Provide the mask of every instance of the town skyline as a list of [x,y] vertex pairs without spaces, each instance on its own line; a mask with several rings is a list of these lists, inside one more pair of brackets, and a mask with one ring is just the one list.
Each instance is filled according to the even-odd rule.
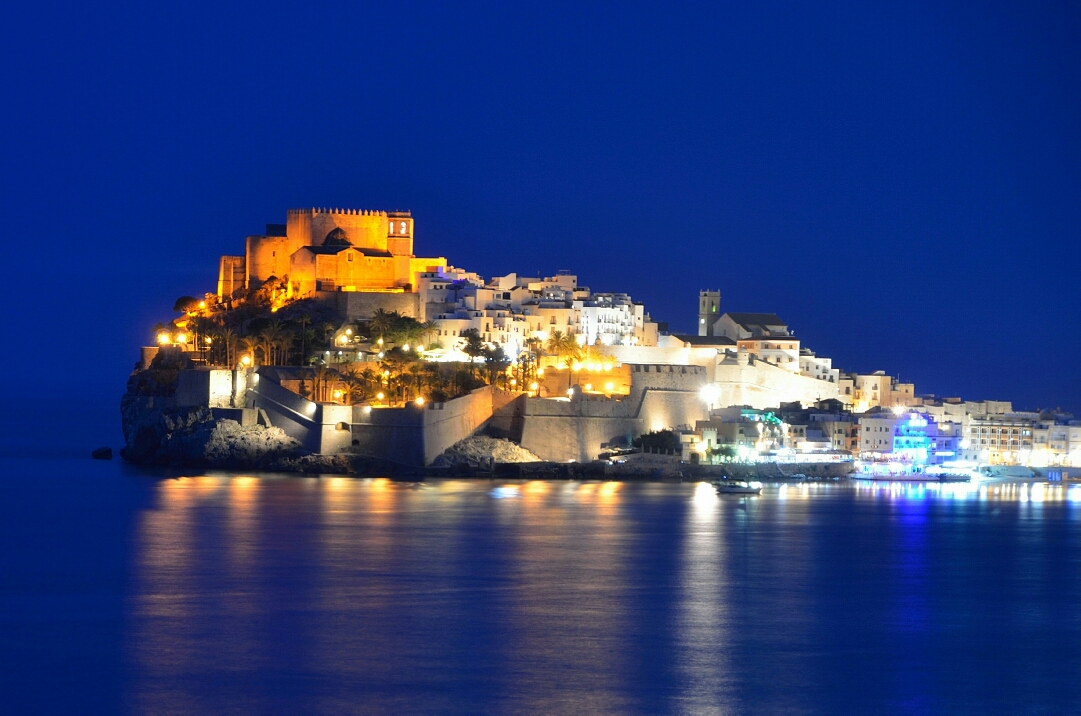
[[[858,370],[883,369],[931,393],[1009,397],[1018,407],[1081,409],[1081,379],[1070,362],[1081,349],[1081,299],[1075,290],[1081,231],[1077,92],[1081,68],[1074,41],[1077,13],[1059,7],[998,5],[977,16],[951,7],[869,8],[843,5],[828,9],[724,8],[659,16],[640,8],[617,14],[574,8],[578,23],[564,23],[561,6],[509,14],[470,9],[405,17],[400,9],[344,7],[310,17],[324,32],[296,39],[290,12],[242,13],[205,8],[217,21],[209,26],[160,7],[138,18],[105,7],[32,21],[4,49],[17,72],[7,78],[9,94],[22,98],[2,120],[12,139],[5,154],[5,214],[29,265],[48,266],[52,273],[12,272],[13,293],[34,298],[32,311],[7,302],[3,316],[31,344],[51,344],[59,321],[81,356],[74,370],[82,395],[105,401],[131,368],[127,347],[142,341],[146,327],[213,269],[224,244],[260,230],[285,207],[328,205],[410,209],[420,220],[417,255],[442,255],[483,275],[575,273],[596,290],[627,290],[673,328],[692,331],[699,288],[720,288],[729,311],[776,311],[819,350]],[[18,397],[64,398],[66,389],[51,384],[15,387]],[[358,46],[351,29],[410,26],[408,37],[377,33]],[[109,319],[67,320],[73,308],[88,302]],[[267,42],[295,49],[263,63]],[[18,350],[0,359],[9,372],[20,370]],[[67,38],[54,53],[41,53],[57,31]],[[202,55],[190,58],[188,38],[201,37]],[[62,262],[51,235],[64,234]]]

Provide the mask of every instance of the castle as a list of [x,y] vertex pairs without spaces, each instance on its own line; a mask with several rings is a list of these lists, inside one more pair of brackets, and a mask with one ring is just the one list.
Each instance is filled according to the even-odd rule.
[[[265,235],[254,235],[246,237],[244,256],[221,256],[217,292],[220,299],[232,297],[237,291],[256,289],[272,278],[286,279],[290,296],[335,299],[337,293],[413,294],[402,299],[415,299],[419,274],[439,271],[447,266],[446,258],[419,258],[413,255],[414,222],[410,212],[394,212],[339,209],[308,208],[288,210],[286,224],[267,224]],[[368,303],[412,305],[415,301],[376,300]]]

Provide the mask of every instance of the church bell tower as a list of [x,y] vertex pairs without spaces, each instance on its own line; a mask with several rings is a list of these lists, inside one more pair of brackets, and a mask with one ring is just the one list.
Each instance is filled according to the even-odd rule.
[[714,326],[719,317],[719,311],[721,295],[719,290],[701,290],[699,293],[699,313],[698,336],[714,336]]

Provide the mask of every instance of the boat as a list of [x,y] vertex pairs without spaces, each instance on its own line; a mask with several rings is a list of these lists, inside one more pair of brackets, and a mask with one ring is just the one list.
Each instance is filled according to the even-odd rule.
[[712,483],[718,494],[752,494],[757,495],[761,493],[762,488],[760,483],[724,479]]

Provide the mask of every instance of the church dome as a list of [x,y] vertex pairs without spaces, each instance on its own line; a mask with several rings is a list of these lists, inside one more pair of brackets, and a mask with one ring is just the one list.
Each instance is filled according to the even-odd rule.
[[341,227],[331,230],[325,237],[323,244],[325,246],[347,246],[352,244],[349,241],[346,233]]

